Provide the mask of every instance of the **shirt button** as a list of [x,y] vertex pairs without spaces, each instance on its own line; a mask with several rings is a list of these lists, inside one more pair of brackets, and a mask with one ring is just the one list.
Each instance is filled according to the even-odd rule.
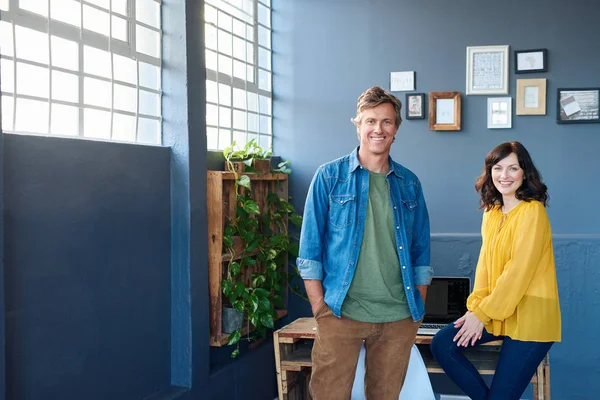
[[397,226],[396,228],[398,231],[399,227],[399,226]]
[[348,282],[344,282],[344,285],[348,285]]
[[393,207],[395,211],[397,208],[395,205],[394,207]]
[[406,266],[402,266],[403,269],[406,269]]
[[355,263],[352,261],[349,263],[352,265]]
[[410,290],[410,286],[407,286],[407,290]]
[[399,250],[402,250],[404,248],[401,246],[399,246]]

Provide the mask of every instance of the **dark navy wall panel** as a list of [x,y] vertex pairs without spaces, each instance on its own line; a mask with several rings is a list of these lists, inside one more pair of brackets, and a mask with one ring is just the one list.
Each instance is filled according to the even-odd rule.
[[122,399],[143,398],[168,388],[170,383],[170,281],[169,152],[166,148],[40,137],[5,135],[5,142],[5,283],[7,351],[7,390],[9,399]]
[[[416,71],[416,92],[445,91],[462,91],[462,130],[458,132],[429,132],[427,120],[404,120],[391,151],[394,158],[418,174],[422,182],[431,218],[432,236],[432,264],[438,275],[472,275],[478,257],[481,214],[473,185],[481,170],[486,153],[500,142],[520,140],[530,151],[548,186],[551,198],[548,211],[554,232],[559,287],[563,316],[563,341],[551,350],[553,399],[594,399],[591,382],[598,374],[599,352],[594,350],[594,332],[600,329],[600,324],[588,318],[600,313],[599,287],[600,217],[595,199],[600,196],[596,171],[597,151],[600,146],[600,124],[556,125],[556,88],[561,87],[600,87],[600,52],[593,50],[598,48],[600,3],[593,0],[581,0],[569,7],[559,0],[464,1],[352,0],[273,0],[274,151],[292,162],[294,184],[290,188],[296,207],[301,210],[310,181],[319,164],[348,153],[358,144],[355,127],[349,122],[355,113],[357,97],[368,87],[378,84],[389,89],[389,73],[393,71]],[[510,95],[513,99],[513,129],[487,130],[487,96],[465,96],[466,47],[477,45],[510,45]],[[516,78],[547,78],[547,116],[515,116]],[[548,73],[514,75],[513,50],[548,48]],[[295,317],[308,315],[311,309],[292,296],[290,314]],[[397,92],[400,99],[404,102],[405,92]]]

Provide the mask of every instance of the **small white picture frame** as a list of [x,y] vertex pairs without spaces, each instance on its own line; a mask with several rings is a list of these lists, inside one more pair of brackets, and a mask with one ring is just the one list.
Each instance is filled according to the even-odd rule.
[[390,91],[394,92],[399,91],[415,91],[415,71],[402,71],[400,72],[390,72]]
[[467,46],[466,73],[466,95],[481,95],[508,94],[509,90],[509,45],[501,45],[499,46]]
[[512,97],[493,97],[487,99],[487,129],[507,129],[512,128]]

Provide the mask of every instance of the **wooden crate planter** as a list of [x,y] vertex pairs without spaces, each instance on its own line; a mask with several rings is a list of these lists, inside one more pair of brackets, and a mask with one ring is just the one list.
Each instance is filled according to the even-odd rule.
[[[230,336],[222,331],[222,320],[223,296],[221,285],[222,280],[227,276],[228,263],[232,260],[231,254],[223,254],[223,235],[229,216],[235,212],[235,205],[236,197],[234,185],[236,176],[231,172],[215,171],[208,171],[207,178],[208,247],[209,285],[210,307],[210,346],[221,346],[226,345]],[[274,192],[281,198],[288,199],[288,175],[284,174],[260,173],[247,173],[246,175],[250,178],[253,197],[262,212],[267,210],[267,196],[269,192]],[[239,238],[235,238],[234,248],[240,250],[235,252],[234,261],[240,258],[239,254],[244,244]],[[283,292],[285,309],[276,310],[279,318],[287,314],[287,290]],[[251,280],[251,274],[257,270],[248,268],[243,279],[247,285]],[[248,334],[248,325],[245,320],[242,335]],[[277,267],[287,271],[287,262]],[[264,265],[257,265],[258,272]]]

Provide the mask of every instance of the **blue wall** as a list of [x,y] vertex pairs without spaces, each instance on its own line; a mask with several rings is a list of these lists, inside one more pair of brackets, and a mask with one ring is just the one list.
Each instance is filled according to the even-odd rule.
[[[600,323],[591,321],[592,329],[586,329],[592,316],[600,314],[600,276],[596,268],[600,261],[600,214],[594,199],[600,195],[596,170],[597,150],[600,146],[600,124],[560,125],[555,124],[557,87],[600,87],[599,62],[596,40],[600,35],[600,3],[592,0],[579,0],[576,6],[556,0],[459,1],[355,0],[300,0],[296,1],[273,1],[274,147],[277,154],[292,161],[295,182],[291,194],[300,209],[313,173],[320,164],[349,152],[357,145],[356,131],[349,119],[354,116],[357,97],[371,85],[389,86],[389,73],[393,71],[416,71],[416,92],[462,91],[462,130],[458,132],[429,132],[427,120],[403,121],[391,155],[421,177],[431,217],[432,233],[432,263],[438,274],[472,275],[478,254],[481,213],[473,184],[482,167],[485,154],[497,144],[510,140],[520,140],[531,152],[549,187],[551,198],[549,212],[554,234],[559,286],[563,316],[563,341],[551,350],[552,396],[558,399],[593,399],[591,382],[600,372],[600,353],[592,347]],[[477,45],[511,45],[510,90],[514,108],[516,78],[548,78],[547,116],[516,116],[513,109],[513,128],[508,130],[487,130],[487,96],[464,96],[466,47]],[[512,50],[548,48],[549,68],[547,73],[515,76]],[[295,301],[292,317],[309,315],[308,306]]]
[[5,135],[4,216],[6,331],[6,378],[8,399],[126,399],[146,397],[170,387],[169,307],[170,301],[169,270],[170,221],[169,214],[169,150],[164,148],[66,139]]

